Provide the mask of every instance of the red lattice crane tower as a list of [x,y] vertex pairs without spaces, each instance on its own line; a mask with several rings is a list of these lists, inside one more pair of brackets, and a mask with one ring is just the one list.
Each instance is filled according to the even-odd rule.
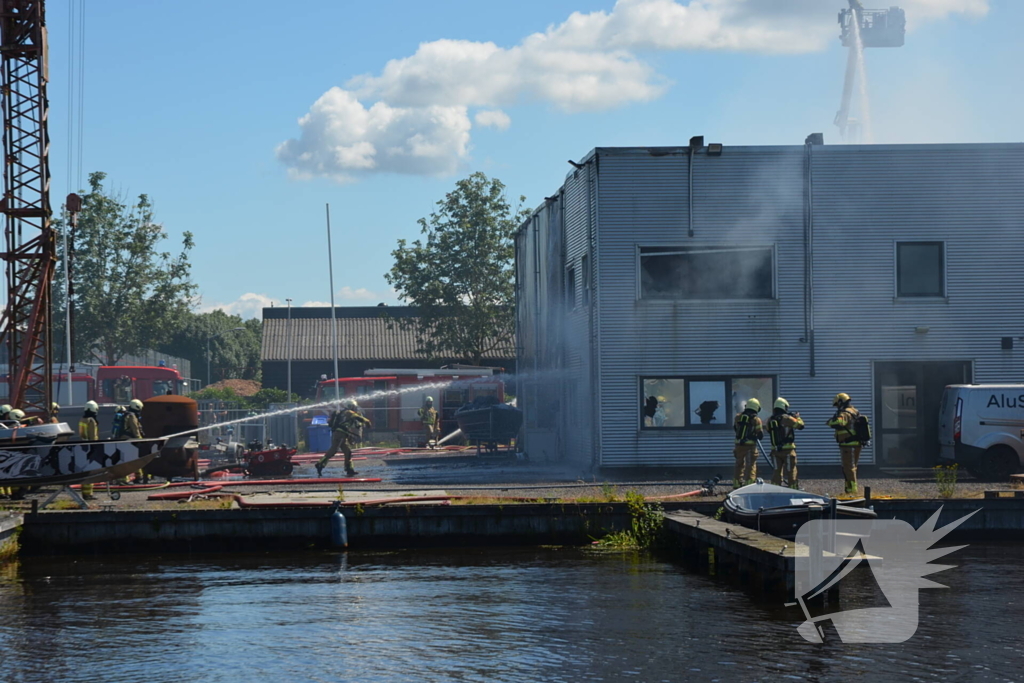
[[6,345],[8,351],[10,396],[8,402],[30,414],[45,415],[49,410],[52,383],[51,356],[51,287],[56,261],[56,240],[51,224],[48,156],[47,43],[43,0],[0,0],[0,100],[3,112],[4,192],[0,208],[5,217],[5,233],[2,257],[6,264],[7,299],[0,328],[0,345]]

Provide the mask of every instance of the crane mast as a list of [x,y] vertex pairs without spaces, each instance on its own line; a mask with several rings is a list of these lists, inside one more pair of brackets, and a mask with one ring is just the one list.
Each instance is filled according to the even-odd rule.
[[50,408],[52,383],[51,286],[56,264],[56,239],[51,225],[49,156],[47,82],[48,78],[47,43],[43,0],[0,0],[0,101],[3,113],[4,193],[0,205],[5,220],[4,249],[1,254],[6,266],[7,299],[0,328],[0,346],[7,346],[9,403],[23,409],[28,414],[45,415]]

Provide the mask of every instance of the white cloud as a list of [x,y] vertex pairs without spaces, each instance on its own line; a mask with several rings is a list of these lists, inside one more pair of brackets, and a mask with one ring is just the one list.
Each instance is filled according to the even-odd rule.
[[[452,174],[467,162],[470,148],[470,109],[480,108],[473,116],[476,125],[507,129],[511,120],[499,107],[540,102],[567,112],[593,111],[655,100],[668,88],[668,81],[635,54],[644,51],[716,50],[790,54],[820,51],[837,39],[836,13],[848,4],[842,0],[618,0],[611,10],[572,14],[563,22],[526,37],[517,45],[507,48],[488,42],[444,39],[421,44],[413,55],[388,61],[380,73],[354,77],[343,87],[330,88],[299,121],[301,137],[281,143],[276,155],[297,178],[320,176],[348,182],[368,173],[387,172],[435,175]],[[988,0],[903,0],[910,26],[958,14],[980,18],[988,12]]]
[[316,301],[307,301],[300,306],[302,307],[330,307],[330,302]]
[[504,130],[508,129],[511,123],[510,117],[504,112],[500,110],[481,110],[475,114],[474,119],[477,126],[484,127],[493,127],[499,130]]
[[233,302],[225,304],[217,303],[199,305],[199,312],[206,313],[219,309],[230,315],[238,315],[245,319],[252,318],[261,318],[263,308],[272,306],[276,302],[267,295],[249,292],[242,295]]
[[468,155],[470,123],[465,106],[394,107],[380,101],[367,108],[350,92],[335,86],[325,93],[299,121],[302,137],[284,142],[277,149],[277,157],[287,164],[292,174],[300,178],[322,176],[345,182],[353,180],[357,174],[371,172],[388,172],[433,175],[453,173]]
[[338,297],[343,300],[376,300],[381,297],[379,295],[365,288],[353,288],[349,286],[344,286],[337,294]]

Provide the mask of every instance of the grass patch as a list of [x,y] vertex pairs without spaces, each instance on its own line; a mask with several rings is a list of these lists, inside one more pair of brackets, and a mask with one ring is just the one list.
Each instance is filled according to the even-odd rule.
[[450,503],[453,505],[500,505],[519,504],[538,503],[549,502],[543,499],[513,499],[490,496],[468,496],[464,497],[456,497],[451,499]]
[[657,503],[648,503],[642,494],[633,489],[624,494],[631,520],[629,529],[609,534],[597,542],[598,547],[607,549],[624,550],[651,550],[659,546],[663,542],[664,519],[664,510],[662,505]]
[[618,495],[618,488],[606,482],[601,485],[601,492],[602,500],[595,502],[618,502],[620,499]]

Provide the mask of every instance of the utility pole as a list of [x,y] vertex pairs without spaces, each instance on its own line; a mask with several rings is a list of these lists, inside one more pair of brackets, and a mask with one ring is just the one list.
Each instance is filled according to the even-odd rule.
[[292,364],[293,352],[292,341],[291,298],[287,298],[287,325],[286,329],[287,343],[287,391],[288,397],[287,402],[292,403]]
[[338,362],[338,336],[336,318],[335,299],[333,273],[333,260],[331,242],[330,212],[328,203],[326,207],[327,236],[328,240],[329,272],[330,288],[332,335],[332,348],[334,367],[334,381],[336,402],[340,404],[340,388]]

